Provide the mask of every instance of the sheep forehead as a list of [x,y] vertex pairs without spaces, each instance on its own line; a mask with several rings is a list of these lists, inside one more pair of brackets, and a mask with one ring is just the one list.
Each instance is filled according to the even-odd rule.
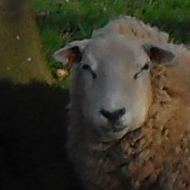
[[147,56],[139,42],[136,40],[124,37],[120,35],[111,35],[113,36],[109,36],[106,38],[96,38],[90,41],[92,42],[87,46],[84,57],[85,60],[96,67],[97,66],[99,62],[104,62],[115,63],[124,62],[130,66],[140,67],[149,60],[148,56]]

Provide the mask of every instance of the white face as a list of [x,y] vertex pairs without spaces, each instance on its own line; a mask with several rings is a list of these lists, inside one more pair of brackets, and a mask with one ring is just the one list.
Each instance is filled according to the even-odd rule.
[[105,39],[97,38],[91,41],[83,52],[82,59],[78,65],[76,71],[73,73],[79,72],[81,77],[74,80],[82,80],[84,85],[83,89],[82,108],[83,116],[90,126],[92,126],[99,134],[101,138],[110,138],[119,139],[128,132],[134,130],[142,125],[146,118],[151,101],[151,92],[149,72],[150,60],[148,56],[145,52],[142,46],[133,40],[124,38],[124,37],[118,35],[116,36],[110,36]]
[[107,36],[97,37],[88,40],[76,41],[70,43],[70,44],[54,53],[54,58],[58,61],[68,60],[68,64],[73,64],[72,68],[72,72],[71,103],[71,118],[76,118],[81,121],[85,121],[86,130],[92,130],[98,134],[101,139],[105,140],[122,138],[125,134],[142,126],[146,119],[151,104],[152,94],[149,70],[150,60],[161,63],[170,62],[176,57],[171,51],[153,43],[144,42],[137,39],[129,39],[125,36],[117,34],[107,34]]

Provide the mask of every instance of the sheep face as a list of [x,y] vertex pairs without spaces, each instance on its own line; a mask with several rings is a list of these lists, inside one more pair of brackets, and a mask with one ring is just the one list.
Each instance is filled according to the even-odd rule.
[[[98,133],[99,137],[104,140],[117,139],[122,138],[125,134],[138,128],[145,122],[151,103],[152,96],[149,69],[151,65],[151,60],[155,58],[155,59],[163,61],[173,59],[173,54],[166,50],[161,49],[150,44],[144,44],[134,39],[129,39],[121,35],[113,34],[106,37],[98,37],[88,40],[73,43],[69,46],[58,51],[54,54],[55,58],[60,61],[66,56],[70,60],[72,56],[73,66],[73,88],[79,89],[81,95],[80,100],[73,94],[73,98],[81,102],[81,113],[79,113],[88,126]],[[77,89],[72,89],[72,92],[75,93]],[[77,86],[77,84],[82,84],[82,86]],[[159,53],[162,57],[160,59]]]
[[118,36],[116,38],[112,37],[102,40],[101,38],[92,40],[88,45],[87,49],[84,52],[81,64],[82,79],[84,82],[84,88],[83,113],[86,121],[97,130],[98,130],[102,137],[107,137],[121,138],[124,134],[141,126],[145,120],[151,101],[151,92],[149,74],[149,69],[148,69],[150,60],[146,53],[138,44]]

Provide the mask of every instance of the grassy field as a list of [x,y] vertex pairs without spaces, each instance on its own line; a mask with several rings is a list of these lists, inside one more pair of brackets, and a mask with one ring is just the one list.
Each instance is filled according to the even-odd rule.
[[147,23],[158,26],[161,30],[167,31],[175,42],[179,42],[190,43],[190,0],[117,0],[92,0],[94,1],[85,0],[32,0],[32,3],[38,24],[41,38],[49,63],[53,69],[60,66],[52,62],[51,56],[54,51],[70,41],[77,39],[82,39],[90,36],[93,29],[99,28],[108,22],[112,18],[116,17],[119,15],[130,15],[135,16]]

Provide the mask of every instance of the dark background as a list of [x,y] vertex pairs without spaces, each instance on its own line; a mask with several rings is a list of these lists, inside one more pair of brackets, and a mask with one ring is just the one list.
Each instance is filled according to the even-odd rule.
[[15,85],[1,80],[0,85],[0,190],[54,190],[81,189],[81,187],[76,176],[73,171],[72,166],[67,159],[65,149],[65,140],[67,121],[67,113],[68,111],[66,107],[69,101],[68,92],[56,87],[51,87],[45,84],[35,83],[28,85]]

